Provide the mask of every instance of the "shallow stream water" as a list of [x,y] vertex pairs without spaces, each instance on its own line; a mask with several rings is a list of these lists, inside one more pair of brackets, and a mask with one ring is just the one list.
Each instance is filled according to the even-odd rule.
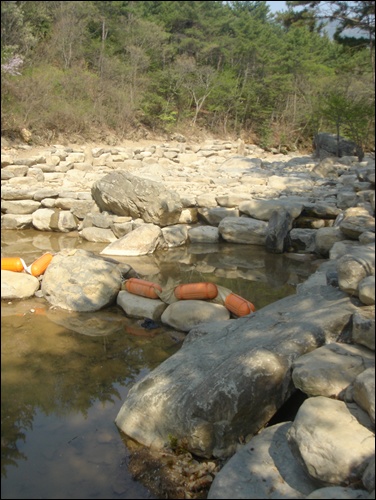
[[[134,445],[117,428],[114,421],[130,387],[179,349],[185,335],[163,325],[151,331],[142,327],[143,320],[127,318],[122,310],[115,305],[94,313],[77,313],[51,308],[42,297],[19,301],[2,301],[1,329],[1,468],[2,472],[1,499],[140,499],[155,498],[142,484],[133,480],[127,468],[129,449]],[[303,256],[267,254],[262,246],[218,244],[214,245],[197,245],[160,252],[147,256],[121,259],[133,267],[141,277],[158,283],[162,286],[200,281],[208,281],[224,286],[252,302],[257,309],[295,292],[297,285],[307,279],[315,270],[315,263]],[[2,231],[2,256],[22,257],[28,265],[46,251],[57,252],[65,248],[81,248],[98,253],[107,245],[84,242],[76,233],[64,234],[27,230],[23,231]]]

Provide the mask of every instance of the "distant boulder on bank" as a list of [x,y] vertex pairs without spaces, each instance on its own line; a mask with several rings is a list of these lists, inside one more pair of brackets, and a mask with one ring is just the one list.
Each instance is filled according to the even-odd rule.
[[182,209],[183,208],[178,194],[164,187],[161,183],[141,178],[123,170],[118,170],[105,176],[93,184],[91,192],[93,198],[102,211],[107,211],[120,216],[125,215],[135,218],[141,218],[146,222],[156,224],[162,227],[178,223]]
[[322,159],[332,156],[338,157],[349,156],[357,156],[361,162],[365,154],[364,153],[360,145],[335,134],[325,133],[318,133],[314,138],[314,157]]

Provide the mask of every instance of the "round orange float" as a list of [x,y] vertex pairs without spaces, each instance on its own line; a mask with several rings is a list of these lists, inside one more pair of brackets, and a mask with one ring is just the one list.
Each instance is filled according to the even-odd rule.
[[157,295],[156,290],[162,292],[162,287],[155,283],[137,278],[131,278],[126,281],[125,286],[126,291],[130,293],[138,295],[146,298],[157,299],[159,298],[158,293]]
[[179,300],[211,300],[217,297],[218,293],[217,285],[207,282],[200,282],[198,283],[194,283],[178,285],[175,289],[174,292],[175,297]]
[[247,315],[256,311],[255,307],[252,303],[236,294],[230,293],[225,300],[225,306],[230,312],[239,317]]
[[21,272],[25,270],[26,269],[26,265],[23,259],[18,257],[7,257],[5,258],[1,258],[1,270],[7,270],[15,272]]
[[43,255],[34,261],[31,265],[26,268],[26,271],[30,274],[36,277],[37,277],[43,274],[52,260],[53,256],[51,253],[48,252]]

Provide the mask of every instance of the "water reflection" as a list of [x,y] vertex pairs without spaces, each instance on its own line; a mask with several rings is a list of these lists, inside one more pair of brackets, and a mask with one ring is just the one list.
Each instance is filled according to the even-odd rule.
[[[2,453],[2,498],[115,498],[114,485],[127,492],[125,498],[149,498],[148,492],[139,485],[135,487],[125,469],[120,467],[126,452],[115,444],[117,431],[113,422],[128,389],[137,380],[165,360],[179,348],[179,332],[160,331],[155,337],[134,335],[127,330],[132,327],[141,329],[136,320],[131,321],[124,317],[112,319],[110,312],[99,315],[98,319],[83,313],[78,314],[65,311],[44,310],[40,305],[30,301],[28,311],[15,314],[17,306],[5,304],[2,319],[2,366],[1,389]],[[60,496],[56,496],[56,484],[51,478],[56,474],[50,461],[56,463],[65,483],[59,478]],[[88,478],[83,480],[75,464],[82,462]],[[29,472],[30,466],[40,477],[39,483]],[[46,477],[41,471],[50,469],[51,477]],[[104,332],[105,322],[110,324],[108,332]],[[42,435],[36,443],[35,435]],[[103,480],[102,474],[107,476],[107,482]]]
[[[131,480],[126,465],[127,454],[114,421],[128,390],[133,384],[179,349],[184,335],[165,326],[149,331],[141,327],[142,320],[129,319],[117,305],[95,313],[77,313],[53,308],[41,297],[22,301],[2,302],[1,395],[2,438],[1,442],[2,498],[119,498],[151,498],[149,492],[141,485]],[[261,246],[219,244],[215,245],[198,245],[161,251],[148,256],[119,259],[131,265],[142,277],[160,283],[162,287],[197,281],[210,281],[223,286],[249,300],[258,308],[294,293],[296,285],[306,279],[314,270],[314,263],[294,261],[282,255],[267,254]],[[98,253],[107,245],[84,242],[74,234],[46,233],[28,231],[2,231],[2,256],[21,256],[28,265],[46,251],[57,252],[65,248],[81,248]]]

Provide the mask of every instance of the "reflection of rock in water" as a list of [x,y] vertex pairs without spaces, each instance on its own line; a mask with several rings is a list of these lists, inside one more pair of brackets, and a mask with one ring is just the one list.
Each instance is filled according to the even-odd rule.
[[71,330],[84,335],[93,336],[106,336],[118,333],[123,332],[128,324],[128,320],[126,317],[118,316],[112,312],[106,311],[96,311],[95,315],[92,313],[68,311],[59,309],[51,309],[46,312],[47,319],[69,330]]
[[265,255],[265,263],[266,277],[269,284],[274,287],[279,287],[283,285],[288,282],[290,273],[290,269],[286,264],[286,262],[282,255],[277,255],[269,253]]

